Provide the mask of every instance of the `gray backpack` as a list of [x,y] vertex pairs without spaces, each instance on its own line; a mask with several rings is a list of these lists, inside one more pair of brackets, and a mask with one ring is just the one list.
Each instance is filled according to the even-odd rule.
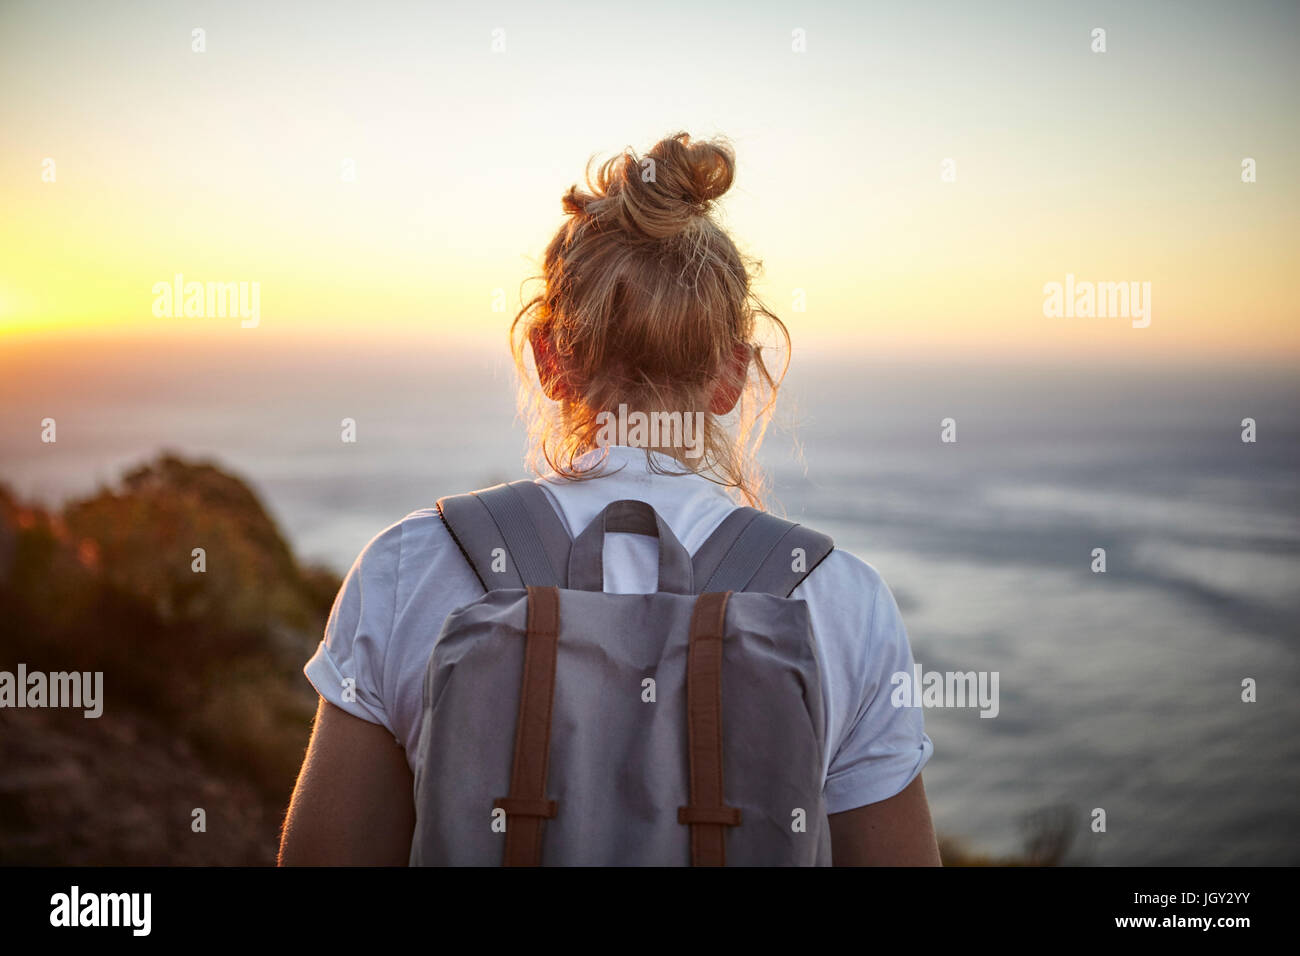
[[[416,822],[410,858],[411,865],[830,865],[829,827],[823,801],[825,721],[816,649],[806,603],[788,596],[834,547],[825,535],[749,507],[735,508],[692,559],[651,505],[635,500],[614,501],[574,540],[538,485],[521,481],[438,501],[439,512],[487,594],[450,614],[441,628],[427,668],[415,779]],[[658,592],[647,594],[603,594],[602,551],[606,532],[657,536],[659,549]]]

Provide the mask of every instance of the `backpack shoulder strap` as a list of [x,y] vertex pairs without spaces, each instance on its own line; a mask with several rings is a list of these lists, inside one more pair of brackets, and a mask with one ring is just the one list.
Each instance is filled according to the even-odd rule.
[[485,590],[508,588],[566,587],[571,537],[543,491],[535,482],[526,479],[464,494],[444,497],[437,501],[437,509],[449,531]]
[[739,507],[726,517],[693,558],[697,594],[712,591],[739,591],[762,592],[787,597],[834,550],[833,540],[828,536],[807,527],[749,507]]

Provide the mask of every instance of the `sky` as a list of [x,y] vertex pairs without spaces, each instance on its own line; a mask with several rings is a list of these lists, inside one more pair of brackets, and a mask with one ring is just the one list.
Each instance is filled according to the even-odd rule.
[[[107,360],[155,348],[503,348],[507,327],[561,217],[560,198],[592,158],[648,146],[673,131],[730,138],[738,157],[737,179],[720,217],[744,251],[764,263],[756,288],[802,347],[852,354],[1068,361],[1072,356],[1296,364],[1300,359],[1300,314],[1294,297],[1300,215],[1300,5],[1293,3],[483,3],[2,2],[0,6],[0,357],[41,363],[69,346],[95,350]],[[258,325],[246,328],[237,317],[155,315],[156,285],[187,281],[258,283]],[[1149,282],[1149,325],[1123,316],[1045,316],[1045,284]],[[1242,182],[1244,159],[1254,159],[1255,182]]]

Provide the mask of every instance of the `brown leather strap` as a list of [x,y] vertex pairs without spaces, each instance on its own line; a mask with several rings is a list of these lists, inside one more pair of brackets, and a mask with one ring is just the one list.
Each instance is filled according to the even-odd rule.
[[527,590],[527,627],[510,792],[508,797],[496,799],[494,806],[504,809],[507,817],[505,850],[503,862],[504,866],[537,866],[541,863],[543,820],[556,816],[557,804],[546,796],[552,709],[555,682],[559,618],[559,596],[557,588],[529,586]]
[[725,866],[725,827],[740,825],[741,810],[724,805],[722,742],[721,677],[726,607],[731,591],[705,593],[696,600],[690,628],[687,673],[687,713],[690,778],[690,805],[678,808],[679,823],[690,825],[692,866]]

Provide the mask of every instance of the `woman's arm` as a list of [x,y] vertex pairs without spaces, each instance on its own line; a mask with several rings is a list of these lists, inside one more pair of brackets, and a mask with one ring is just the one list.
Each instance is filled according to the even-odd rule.
[[929,808],[921,778],[919,774],[914,781],[892,798],[829,816],[832,844],[832,859],[835,866],[942,866]]
[[406,866],[409,860],[414,823],[413,778],[403,750],[385,727],[353,716],[321,698],[311,738],[286,817],[279,856],[279,865],[381,865]]

